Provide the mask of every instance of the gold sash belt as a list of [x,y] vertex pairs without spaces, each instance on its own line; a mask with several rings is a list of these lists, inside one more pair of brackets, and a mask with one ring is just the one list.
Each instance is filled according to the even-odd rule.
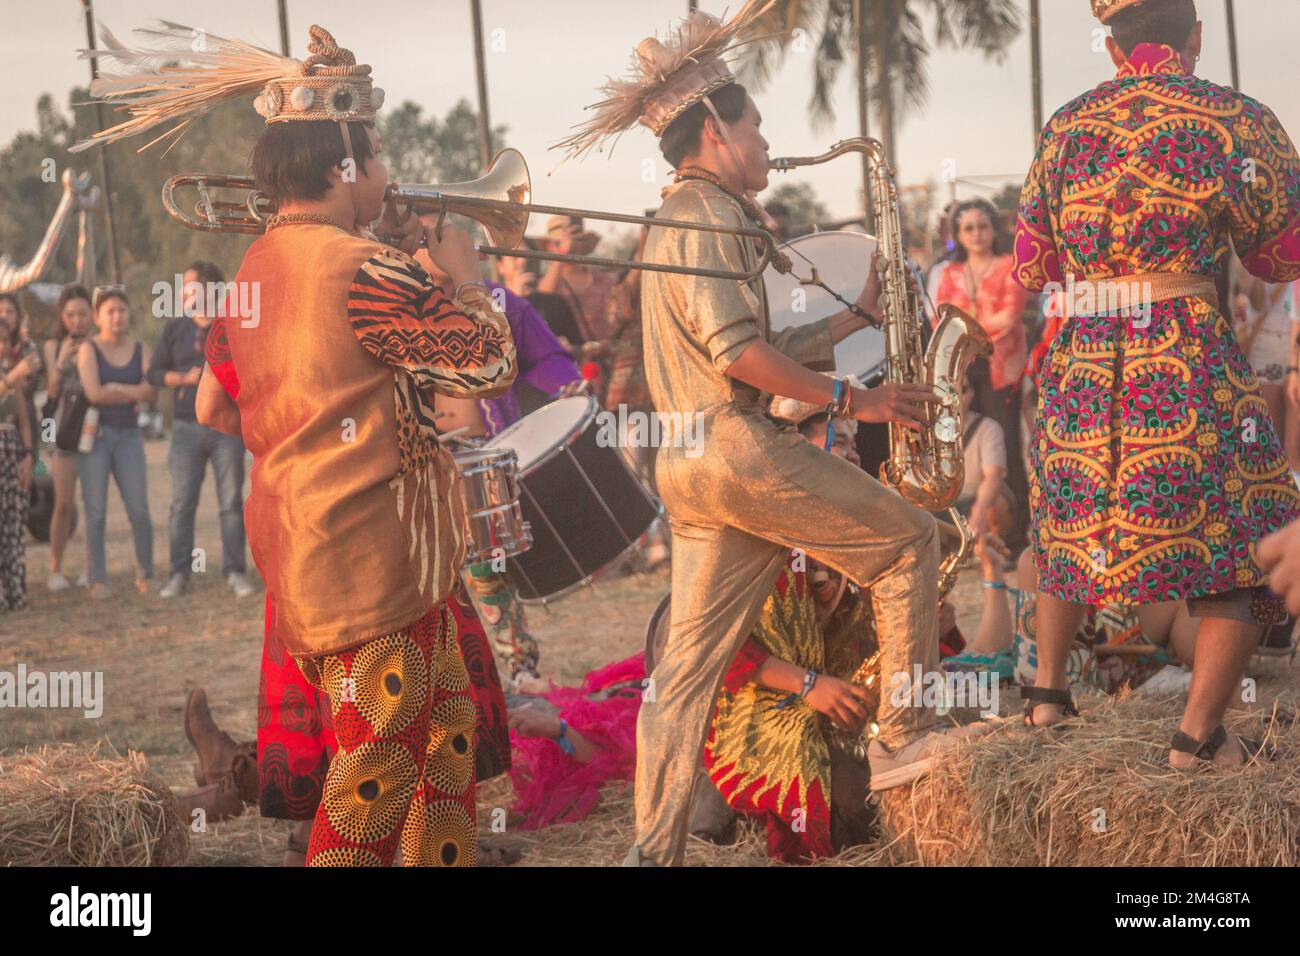
[[1072,280],[1066,283],[1062,297],[1066,316],[1107,314],[1169,300],[1188,297],[1202,297],[1216,308],[1220,306],[1215,277],[1195,273],[1156,272],[1110,279],[1084,280]]

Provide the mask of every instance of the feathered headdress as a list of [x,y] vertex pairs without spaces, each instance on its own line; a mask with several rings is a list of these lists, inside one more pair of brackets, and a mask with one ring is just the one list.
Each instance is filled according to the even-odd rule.
[[1091,0],[1092,13],[1104,24],[1108,23],[1117,13],[1124,9],[1140,4],[1144,0]]
[[679,115],[714,90],[735,80],[723,55],[761,37],[742,38],[776,0],[749,0],[728,22],[698,10],[682,21],[663,42],[652,36],[637,44],[631,66],[631,75],[622,79],[609,78],[600,91],[606,98],[588,107],[596,116],[576,128],[576,132],[551,148],[565,149],[568,157],[580,156],[611,135],[616,139],[639,122],[658,135]]
[[107,28],[100,28],[105,50],[79,50],[80,56],[115,70],[91,82],[90,93],[130,113],[131,118],[74,145],[72,153],[116,141],[170,122],[175,124],[140,148],[140,152],[170,136],[173,146],[192,123],[218,105],[233,98],[257,93],[253,106],[269,123],[296,120],[371,121],[383,103],[383,90],[372,86],[370,65],[358,65],[351,51],[339,47],[329,32],[314,24],[310,29],[309,57],[305,60],[284,57],[251,44],[171,22],[159,21],[158,27],[135,30],[149,45],[133,50],[121,43]]

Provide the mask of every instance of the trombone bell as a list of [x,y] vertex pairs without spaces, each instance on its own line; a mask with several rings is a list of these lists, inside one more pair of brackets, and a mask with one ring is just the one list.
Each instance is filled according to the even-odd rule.
[[514,250],[522,243],[530,215],[528,207],[531,202],[531,181],[526,161],[518,150],[506,148],[495,156],[486,174],[477,180],[443,185],[391,184],[385,197],[395,199],[419,213],[437,212],[459,214],[477,221],[485,230],[493,246]]

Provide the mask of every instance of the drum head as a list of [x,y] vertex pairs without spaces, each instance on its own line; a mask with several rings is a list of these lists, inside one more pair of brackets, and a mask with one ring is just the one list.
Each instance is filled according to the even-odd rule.
[[596,400],[589,396],[575,396],[557,400],[526,416],[488,442],[485,448],[511,448],[517,453],[520,474],[526,474],[552,452],[568,444],[575,435],[579,434],[596,413]]
[[[852,232],[823,232],[799,237],[782,245],[781,250],[791,258],[796,275],[808,277],[814,264],[822,281],[850,302],[856,301],[866,284],[871,255],[879,244],[873,236]],[[802,286],[794,275],[780,274],[770,264],[763,274],[770,314],[770,326],[774,333],[790,327],[810,324],[839,312],[844,307],[817,285]],[[835,346],[836,375],[853,375],[864,383],[883,374],[885,354],[884,337],[880,330],[872,328],[854,333]]]

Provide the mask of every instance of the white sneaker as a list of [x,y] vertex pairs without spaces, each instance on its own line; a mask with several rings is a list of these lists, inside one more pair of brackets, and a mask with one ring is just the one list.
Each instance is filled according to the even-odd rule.
[[867,749],[871,773],[870,780],[870,790],[875,791],[885,790],[911,783],[928,773],[932,768],[935,758],[943,751],[950,749],[962,740],[986,731],[972,727],[957,727],[946,730],[932,731],[915,740],[896,749],[891,749],[878,739],[873,739]]
[[243,573],[237,572],[233,572],[227,575],[227,582],[237,597],[242,598],[249,596],[255,593],[255,588]]
[[187,591],[189,582],[187,576],[177,573],[173,573],[169,578],[167,582],[159,591],[159,596],[165,599],[171,599],[179,596]]
[[87,573],[83,572],[76,580],[76,586],[81,588],[88,587],[90,582]]
[[56,592],[66,590],[73,586],[62,573],[57,572],[50,575],[48,582],[48,589],[52,592]]

